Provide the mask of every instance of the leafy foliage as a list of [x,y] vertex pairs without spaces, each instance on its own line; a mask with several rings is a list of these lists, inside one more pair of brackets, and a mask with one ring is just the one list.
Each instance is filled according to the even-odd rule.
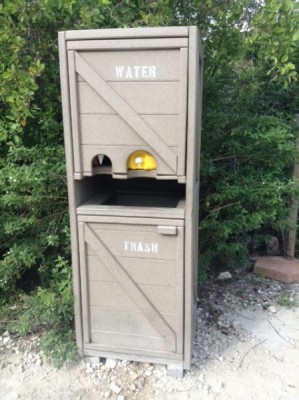
[[58,367],[62,366],[63,362],[66,360],[70,361],[75,360],[77,353],[75,342],[75,336],[72,324],[73,320],[73,302],[71,272],[67,261],[60,256],[58,256],[52,272],[52,277],[47,288],[40,287],[35,291],[35,295],[26,299],[23,308],[22,313],[17,323],[11,325],[11,330],[16,330],[22,334],[43,331],[41,339],[41,348],[46,356],[53,361],[54,365]]
[[254,40],[258,46],[258,56],[264,61],[269,63],[267,74],[276,80],[280,80],[283,84],[285,88],[293,81],[297,81],[298,75],[294,61],[296,57],[298,61],[299,27],[299,6],[298,2],[289,0],[267,0],[254,19],[253,26],[256,28],[252,36],[252,40]]
[[[230,13],[222,13],[221,9],[214,13],[215,25],[211,44],[209,37],[205,49],[206,70],[204,84],[204,103],[203,122],[200,212],[201,216],[200,235],[201,260],[205,265],[207,257],[214,266],[216,262],[223,267],[247,267],[248,242],[252,236],[260,231],[281,236],[281,232],[287,225],[288,201],[290,193],[298,193],[298,189],[292,180],[291,173],[295,157],[294,141],[295,133],[292,124],[293,115],[298,109],[298,85],[294,82],[295,76],[290,80],[287,75],[279,75],[278,69],[273,69],[269,60],[265,55],[266,50],[274,56],[276,51],[260,34],[266,32],[266,27],[271,32],[272,23],[276,26],[277,21],[270,16],[275,8],[274,2],[265,2],[264,6],[257,2],[241,2],[240,7],[244,9],[229,19],[231,26],[226,26],[224,22]],[[280,22],[276,32],[281,43],[289,40],[287,24]],[[298,66],[298,51],[289,51],[290,60]],[[279,6],[278,12],[285,18],[284,9]],[[226,7],[234,7],[233,2],[228,2]],[[219,40],[219,45],[214,49],[213,44]],[[293,18],[298,11],[293,10]]]
[[[39,274],[39,281],[46,284],[50,277],[58,254],[63,254],[68,258],[69,248],[69,238],[68,217],[66,212],[67,198],[65,178],[65,168],[63,160],[63,146],[49,147],[34,146],[29,148],[10,146],[4,165],[1,170],[0,181],[0,198],[1,212],[0,219],[1,229],[0,233],[2,260],[0,262],[0,291],[11,294],[18,286],[18,282],[26,270],[32,269]],[[26,288],[25,284],[31,284],[23,280],[22,285],[26,291],[31,287]]]
[[280,295],[278,300],[278,304],[285,307],[289,308],[291,308],[289,309],[298,307],[299,303],[297,298],[291,293],[287,291],[283,291]]
[[256,0],[158,0],[154,1],[136,0],[68,0],[3,0],[0,5],[0,41],[1,51],[0,82],[0,306],[6,320],[14,302],[19,302],[14,314],[21,309],[19,320],[14,326],[19,332],[44,331],[43,345],[45,352],[59,365],[65,356],[74,358],[70,254],[66,185],[62,133],[57,40],[57,30],[176,25],[199,25],[204,49],[204,82],[200,216],[201,281],[205,278],[207,268],[216,263],[232,267],[246,265],[248,236],[266,231],[280,233],[286,225],[288,196],[299,191],[290,176],[295,155],[292,117],[299,110],[298,75],[298,2],[273,0],[260,1]]

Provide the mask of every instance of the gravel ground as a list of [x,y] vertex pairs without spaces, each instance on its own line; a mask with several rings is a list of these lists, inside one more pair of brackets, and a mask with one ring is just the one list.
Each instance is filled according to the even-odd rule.
[[168,377],[165,366],[125,361],[111,360],[94,365],[81,361],[58,370],[46,362],[39,348],[39,339],[36,335],[26,339],[14,337],[5,332],[0,338],[0,399],[8,400],[19,399],[37,400],[41,399],[84,400],[102,399],[121,400],[153,400],[157,399],[170,400],[215,400],[251,400],[299,400],[299,284],[286,284],[260,277],[251,273],[239,273],[225,279],[211,278],[199,291],[196,332],[192,368],[182,379]]

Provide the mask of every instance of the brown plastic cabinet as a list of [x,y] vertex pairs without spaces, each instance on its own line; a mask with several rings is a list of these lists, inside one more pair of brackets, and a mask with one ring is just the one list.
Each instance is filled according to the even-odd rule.
[[168,27],[164,28],[145,28],[68,31],[59,33],[61,83],[72,243],[73,272],[77,345],[82,356],[118,358],[167,364],[170,372],[177,375],[190,368],[197,295],[197,262],[199,169],[202,58],[197,27]]

